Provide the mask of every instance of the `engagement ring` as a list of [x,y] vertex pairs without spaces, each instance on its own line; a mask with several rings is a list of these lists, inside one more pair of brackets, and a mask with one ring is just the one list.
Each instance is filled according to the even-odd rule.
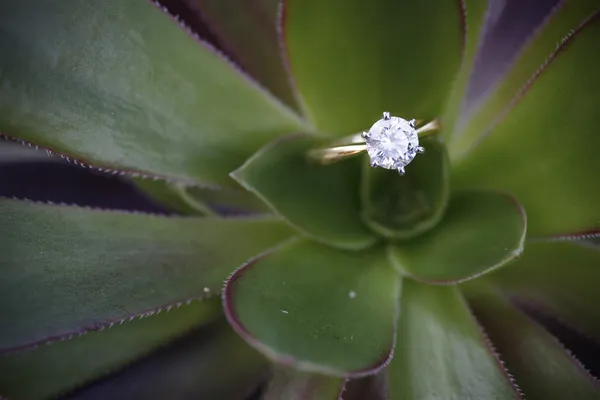
[[399,174],[404,175],[406,166],[411,162],[418,153],[423,153],[425,149],[419,145],[419,137],[440,130],[440,124],[437,119],[418,127],[418,121],[414,119],[408,120],[398,117],[391,116],[389,112],[383,112],[383,118],[374,123],[368,131],[352,135],[334,142],[330,147],[314,149],[309,152],[309,156],[318,161],[326,164],[338,161],[367,151],[370,158],[370,166],[388,169],[397,170]]

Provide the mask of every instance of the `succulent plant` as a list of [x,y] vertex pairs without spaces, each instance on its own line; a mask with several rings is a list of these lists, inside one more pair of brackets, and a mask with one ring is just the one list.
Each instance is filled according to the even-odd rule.
[[[133,179],[146,193],[182,215],[154,215],[0,198],[0,395],[11,399],[80,398],[162,398],[243,399],[262,385],[263,399],[600,399],[599,383],[536,316],[543,315],[598,341],[600,335],[597,285],[600,278],[600,252],[589,240],[600,230],[599,92],[600,11],[596,0],[562,1],[531,37],[503,77],[477,104],[466,111],[463,102],[478,51],[487,7],[484,1],[294,0],[275,1],[188,1],[206,18],[224,49],[243,67],[237,67],[180,21],[173,10],[144,0],[25,0],[0,3],[0,133],[39,147],[88,168]],[[427,152],[415,158],[402,177],[392,171],[371,168],[364,154],[328,165],[315,164],[306,153],[341,137],[367,129],[385,111],[406,118],[441,120],[443,131],[420,140]]]

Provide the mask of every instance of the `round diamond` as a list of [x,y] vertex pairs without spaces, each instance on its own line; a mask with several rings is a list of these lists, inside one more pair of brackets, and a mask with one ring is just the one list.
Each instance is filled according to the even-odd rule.
[[414,127],[408,121],[398,117],[389,117],[381,119],[375,123],[364,137],[366,142],[367,151],[371,159],[372,166],[376,166],[388,169],[401,169],[412,161],[417,152],[419,142],[417,133]]

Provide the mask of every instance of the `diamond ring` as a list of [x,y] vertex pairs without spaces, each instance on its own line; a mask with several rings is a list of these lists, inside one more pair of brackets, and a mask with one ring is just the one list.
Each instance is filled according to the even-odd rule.
[[382,118],[373,124],[368,131],[350,136],[334,142],[331,147],[314,149],[309,152],[309,156],[322,163],[329,164],[367,151],[370,158],[370,166],[396,170],[404,176],[406,166],[412,161],[417,154],[423,153],[425,149],[419,145],[419,137],[440,130],[440,124],[438,120],[434,120],[417,128],[418,121],[414,119],[408,120],[398,117],[391,116],[389,112],[384,112]]

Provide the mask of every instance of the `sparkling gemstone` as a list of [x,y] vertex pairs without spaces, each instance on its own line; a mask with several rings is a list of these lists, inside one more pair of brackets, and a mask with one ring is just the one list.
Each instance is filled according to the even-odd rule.
[[374,124],[365,136],[367,151],[370,157],[372,165],[388,169],[398,169],[402,168],[411,162],[417,153],[419,142],[417,132],[408,121],[398,117],[390,117],[386,119],[381,119]]

